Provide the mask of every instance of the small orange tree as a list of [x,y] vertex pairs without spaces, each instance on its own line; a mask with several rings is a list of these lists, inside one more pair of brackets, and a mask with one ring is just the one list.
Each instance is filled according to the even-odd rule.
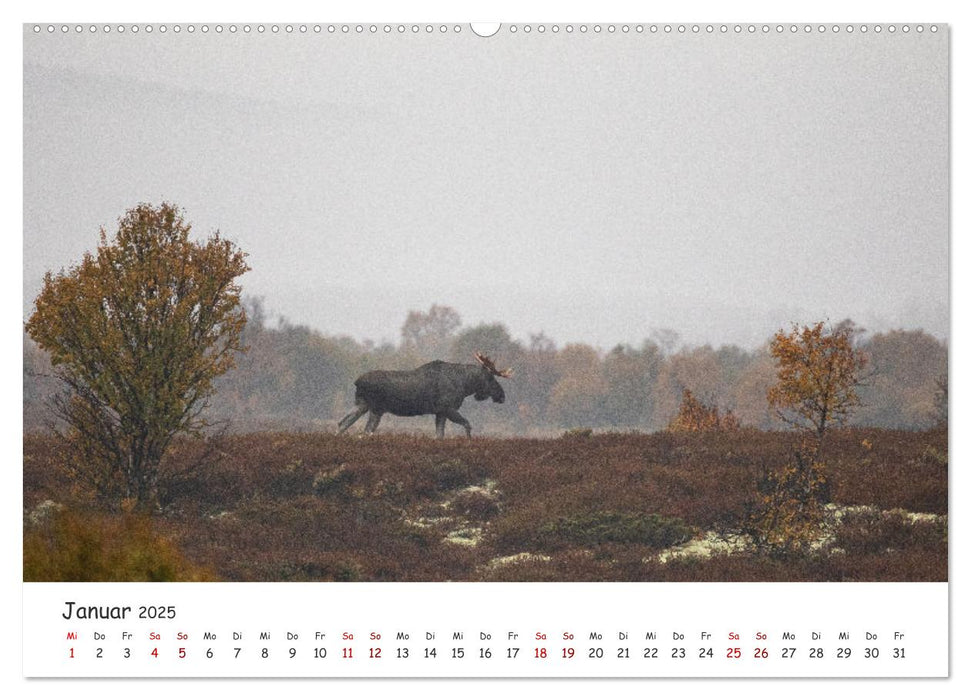
[[768,390],[768,400],[783,420],[791,425],[808,429],[813,438],[803,440],[795,450],[790,464],[766,473],[757,486],[757,500],[747,516],[747,531],[756,546],[775,555],[785,556],[812,551],[822,533],[829,487],[825,466],[819,459],[823,437],[829,425],[842,423],[859,400],[855,390],[866,361],[865,355],[853,348],[852,337],[856,330],[850,322],[843,322],[830,330],[821,321],[812,326],[794,327],[790,333],[779,330],[769,348],[778,365],[778,382]]
[[808,553],[821,538],[826,513],[825,506],[828,490],[827,476],[823,465],[811,457],[811,452],[804,449],[797,449],[790,463],[765,473],[757,484],[757,499],[750,508],[744,532],[750,536],[754,545],[760,550],[775,556],[785,556]]
[[55,274],[48,272],[25,330],[49,354],[55,374],[67,389],[52,399],[52,409],[68,428],[64,434],[72,446],[72,471],[108,500],[127,500],[142,509],[154,508],[158,465],[172,438],[179,432],[196,432],[206,425],[200,415],[212,393],[214,379],[232,367],[246,318],[236,278],[249,269],[237,247],[216,233],[203,242],[191,241],[189,226],[175,206],[141,204],[125,213],[111,242],[103,228],[96,254],[86,254],[79,265]]
[[695,397],[689,389],[685,388],[682,392],[682,399],[678,412],[669,423],[667,429],[673,432],[692,432],[714,430],[736,430],[740,427],[738,419],[732,411],[728,410],[723,416],[713,402],[708,404]]
[[860,404],[855,388],[860,380],[860,373],[866,364],[866,357],[853,347],[852,339],[855,329],[851,323],[844,322],[828,330],[822,321],[811,326],[795,327],[788,333],[780,330],[771,342],[770,351],[778,366],[778,382],[768,390],[767,398],[782,420],[797,427],[811,427],[820,441],[829,425],[843,423],[851,409]]

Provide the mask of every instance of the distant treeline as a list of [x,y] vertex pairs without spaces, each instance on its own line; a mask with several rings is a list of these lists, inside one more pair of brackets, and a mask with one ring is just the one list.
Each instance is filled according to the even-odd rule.
[[[732,345],[691,347],[679,346],[674,332],[655,333],[638,346],[618,345],[605,351],[585,344],[559,345],[541,333],[514,340],[502,323],[464,326],[456,310],[438,305],[425,312],[410,312],[403,325],[399,344],[379,344],[329,336],[282,319],[270,324],[259,300],[247,300],[248,321],[243,340],[249,350],[238,358],[236,369],[221,377],[208,414],[237,433],[259,429],[330,430],[353,405],[355,377],[371,369],[410,369],[432,359],[474,363],[473,352],[480,351],[492,357],[498,366],[514,368],[514,377],[503,381],[507,402],[500,406],[468,400],[462,410],[477,432],[542,435],[573,428],[657,430],[666,428],[678,411],[684,389],[708,405],[733,414],[741,425],[766,429],[783,427],[766,401],[766,391],[775,380],[775,366],[766,346],[752,351]],[[863,404],[853,412],[851,424],[888,428],[922,429],[946,419],[947,345],[921,330],[896,330],[870,335],[860,332],[855,341],[870,359],[859,392]],[[45,355],[24,336],[24,431],[43,430],[48,420],[44,400],[56,387]],[[381,428],[433,431],[432,419],[388,420]]]

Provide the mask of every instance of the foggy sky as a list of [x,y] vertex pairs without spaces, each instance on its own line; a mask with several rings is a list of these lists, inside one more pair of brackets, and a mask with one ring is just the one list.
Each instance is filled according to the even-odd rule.
[[159,34],[24,34],[24,314],[28,315],[45,271],[69,265],[95,246],[100,225],[112,232],[124,210],[140,202],[175,201],[202,235],[217,228],[250,254],[244,293],[265,298],[267,309],[330,334],[395,341],[408,311],[449,303],[468,325],[501,320],[519,339],[541,330],[558,342],[639,343],[655,328],[674,328],[686,341],[756,345],[788,323],[851,317],[869,329],[922,328],[942,338],[948,335],[948,160],[947,33],[733,34],[507,33],[483,40],[470,32],[383,34],[374,34]]

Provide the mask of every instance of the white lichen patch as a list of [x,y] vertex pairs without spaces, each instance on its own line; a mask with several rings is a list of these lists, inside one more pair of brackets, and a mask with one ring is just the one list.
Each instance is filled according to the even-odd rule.
[[899,516],[913,523],[922,522],[936,522],[946,519],[946,515],[931,513],[913,512],[900,508],[881,510],[874,506],[844,506],[833,503],[825,505],[827,513],[838,525],[846,515],[864,515]]
[[495,501],[499,501],[500,495],[496,489],[497,481],[487,480],[480,484],[472,485],[450,492],[449,497],[433,506],[424,508],[425,513],[445,513],[438,516],[403,517],[403,522],[409,526],[422,529],[438,528],[443,530],[449,528],[443,542],[468,547],[476,547],[482,541],[485,522],[473,525],[471,521],[457,513],[452,513],[452,504],[455,498],[465,494],[477,494]]
[[923,522],[930,522],[928,523],[938,522],[944,520],[948,516],[933,513],[911,512],[900,509],[895,509],[890,511],[886,511],[887,513],[898,514],[907,519],[912,523]]
[[500,494],[495,487],[499,484],[495,480],[487,479],[480,485],[471,485],[459,491],[459,493],[476,493],[484,495],[491,498],[498,498]]
[[423,529],[431,528],[440,526],[443,524],[451,522],[453,519],[449,517],[419,517],[417,518],[404,518],[404,523],[407,525]]
[[808,545],[809,551],[817,552],[832,545],[836,540],[836,531],[834,527],[823,525],[820,531],[820,535]]
[[846,506],[834,503],[827,503],[824,507],[828,519],[837,524],[842,522],[846,515],[875,515],[881,512],[876,506]]
[[208,519],[215,520],[220,520],[233,517],[235,515],[230,511],[222,511],[215,514],[210,515]]
[[488,563],[487,568],[493,568],[530,562],[548,562],[552,560],[550,556],[525,552],[499,557],[493,559]]
[[736,535],[724,535],[715,531],[708,531],[683,544],[663,550],[656,557],[657,561],[664,563],[677,559],[694,557],[704,559],[717,555],[729,555],[743,551],[751,547],[751,540],[748,536]]
[[[912,523],[925,522],[936,522],[946,519],[946,515],[927,513],[911,512],[901,509],[882,510],[875,506],[860,505],[848,506],[832,503],[824,505],[825,514],[819,530],[819,535],[809,546],[810,551],[819,551],[830,547],[836,541],[839,528],[847,516],[866,515],[877,517],[897,515]],[[752,549],[752,539],[747,536],[708,531],[684,544],[665,549],[653,558],[662,564],[677,559],[692,557],[705,559],[718,555],[732,555]],[[838,548],[829,549],[829,554],[844,554],[845,550]]]
[[450,498],[439,503],[439,506],[446,511],[450,510],[454,499],[463,495],[469,494],[473,494],[481,496],[497,502],[501,497],[501,493],[496,489],[497,483],[495,480],[486,480],[480,484],[468,486],[452,492]]
[[54,514],[64,509],[64,506],[52,500],[48,499],[37,505],[28,515],[28,521],[33,525],[37,525],[51,517]]
[[446,542],[463,546],[474,547],[478,545],[482,537],[482,528],[476,527],[466,527],[449,532],[444,539]]

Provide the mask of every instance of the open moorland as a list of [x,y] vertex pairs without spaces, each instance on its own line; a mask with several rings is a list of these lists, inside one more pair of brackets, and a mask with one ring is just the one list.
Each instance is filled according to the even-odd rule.
[[802,553],[779,556],[756,550],[741,530],[764,474],[791,459],[794,433],[743,430],[688,433],[592,433],[578,430],[554,439],[453,438],[440,441],[414,435],[338,436],[308,433],[258,433],[178,442],[163,462],[158,512],[150,516],[106,512],[61,469],[59,446],[51,436],[29,435],[24,438],[25,578],[29,580],[426,581],[947,581],[948,458],[946,429],[919,432],[870,429],[831,431],[823,452],[827,484],[826,522],[816,541]]

